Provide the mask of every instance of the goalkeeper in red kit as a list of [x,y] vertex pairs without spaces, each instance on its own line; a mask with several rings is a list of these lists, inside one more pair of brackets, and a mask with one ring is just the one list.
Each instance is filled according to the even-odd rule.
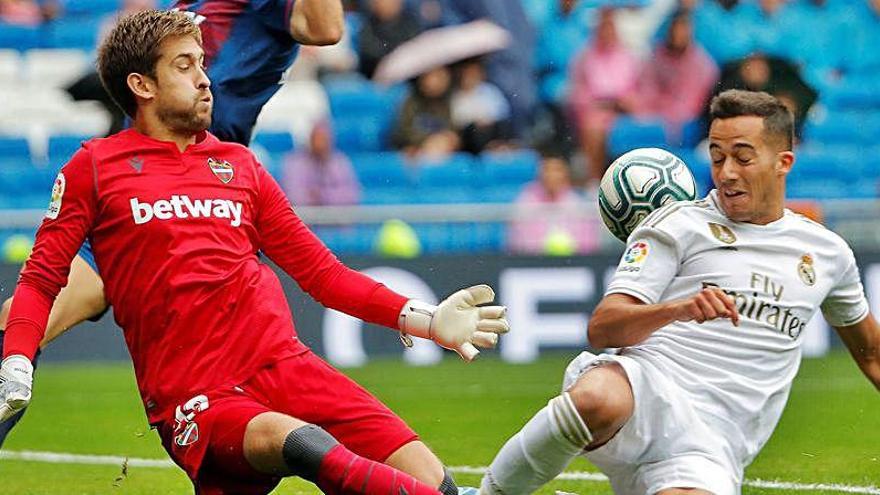
[[430,339],[471,361],[478,352],[475,346],[491,347],[508,328],[503,307],[478,305],[491,302],[495,295],[487,285],[460,290],[436,306],[409,299],[340,263],[297,217],[280,188],[245,146],[220,141],[206,131],[211,122],[212,98],[204,68],[200,32],[191,19],[181,12],[147,11],[123,18],[106,38],[99,51],[98,69],[107,91],[134,120],[133,128],[107,138],[88,141],[62,169],[56,180],[49,209],[37,235],[33,253],[21,275],[10,312],[0,374],[0,422],[30,401],[32,377],[31,361],[42,338],[54,299],[66,282],[71,260],[86,237],[92,242],[98,269],[105,274],[105,292],[132,356],[139,389],[150,424],[156,428],[169,455],[189,475],[198,494],[269,493],[284,476],[302,476],[329,494],[392,493],[423,494],[456,493],[456,487],[438,460],[405,423],[369,393],[314,355],[297,337],[289,307],[276,274],[256,256],[261,250],[320,303],[367,321],[399,329],[403,335]]

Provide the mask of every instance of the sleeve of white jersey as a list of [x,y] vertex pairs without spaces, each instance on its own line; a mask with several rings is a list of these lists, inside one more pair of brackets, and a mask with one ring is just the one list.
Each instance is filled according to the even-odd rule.
[[834,327],[841,327],[853,325],[863,320],[869,314],[869,305],[864,292],[855,258],[851,250],[846,247],[843,259],[843,274],[821,305],[822,312],[828,323]]
[[639,228],[632,234],[615,273],[607,289],[605,294],[620,293],[630,295],[648,304],[656,304],[679,270],[681,255],[676,242],[670,235],[655,228]]

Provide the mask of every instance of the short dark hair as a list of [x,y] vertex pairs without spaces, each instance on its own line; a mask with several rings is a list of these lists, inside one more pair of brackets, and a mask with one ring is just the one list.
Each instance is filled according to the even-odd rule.
[[160,55],[160,47],[165,39],[178,36],[193,36],[200,45],[202,41],[200,29],[187,14],[177,11],[146,10],[123,17],[114,27],[101,44],[98,51],[97,67],[103,86],[114,101],[128,116],[134,118],[137,110],[137,100],[127,85],[127,76],[132,73],[144,74],[156,78],[155,68]]
[[745,116],[754,116],[763,118],[765,135],[776,141],[787,150],[792,150],[794,138],[794,118],[792,112],[777,98],[765,92],[732,89],[722,92],[713,98],[710,105],[710,121]]

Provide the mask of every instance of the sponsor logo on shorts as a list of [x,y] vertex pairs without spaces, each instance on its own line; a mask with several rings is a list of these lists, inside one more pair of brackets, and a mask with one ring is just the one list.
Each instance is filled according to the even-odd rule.
[[804,254],[801,259],[797,267],[798,275],[803,283],[808,286],[812,286],[815,284],[817,276],[813,264],[813,257],[808,254]]
[[45,217],[49,219],[56,219],[61,211],[62,201],[66,186],[66,180],[63,172],[59,172],[53,185],[50,201]]
[[641,268],[648,256],[649,252],[649,244],[643,240],[636,240],[627,249],[624,254],[618,270],[619,271],[638,272]]
[[209,403],[208,398],[204,395],[199,395],[194,397],[181,406],[177,406],[175,413],[174,443],[180,447],[184,447],[192,444],[198,441],[200,437],[198,425],[195,420],[198,413],[205,411],[209,408]]

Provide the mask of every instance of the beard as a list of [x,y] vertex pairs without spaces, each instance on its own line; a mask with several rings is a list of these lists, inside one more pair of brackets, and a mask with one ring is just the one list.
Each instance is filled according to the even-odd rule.
[[170,107],[160,108],[157,113],[159,120],[170,129],[178,133],[184,133],[195,134],[206,130],[210,127],[212,119],[210,111],[206,113],[200,113],[198,106],[201,101],[200,97],[190,106],[186,108],[179,107],[175,108]]

